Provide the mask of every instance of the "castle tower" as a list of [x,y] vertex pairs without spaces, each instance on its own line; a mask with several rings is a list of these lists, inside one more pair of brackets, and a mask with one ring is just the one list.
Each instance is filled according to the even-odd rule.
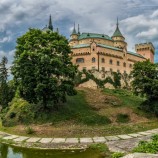
[[125,49],[123,48],[127,49],[127,43],[125,42],[125,38],[124,37],[120,31],[119,27],[118,18],[117,20],[116,29],[112,37],[112,38],[114,42],[114,47],[120,48],[121,49]]
[[79,33],[76,32],[75,24],[74,22],[74,27],[72,32],[70,36],[70,40],[69,45],[72,46],[78,44],[78,39]]
[[150,41],[149,43],[145,43],[137,44],[135,46],[135,51],[139,54],[146,58],[147,59],[151,60],[149,61],[153,63],[154,63],[154,59],[155,49],[152,43]]
[[70,36],[72,40],[77,40],[78,38],[78,33],[76,31],[75,24],[74,22],[74,27],[71,35]]
[[49,21],[48,28],[53,31],[53,28],[51,16],[50,14]]

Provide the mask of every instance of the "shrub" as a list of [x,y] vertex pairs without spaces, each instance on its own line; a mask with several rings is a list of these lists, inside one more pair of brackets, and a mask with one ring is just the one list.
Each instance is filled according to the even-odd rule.
[[123,154],[125,153],[118,152],[116,152],[112,154],[112,158],[119,158],[125,155]]
[[117,117],[116,122],[122,123],[126,123],[130,121],[130,118],[128,114],[117,114]]
[[10,114],[10,118],[14,118],[16,115],[16,113],[15,112],[11,112]]
[[19,98],[14,98],[10,104],[10,106],[7,111],[3,111],[5,112],[2,118],[2,124],[5,126],[12,126],[22,123],[27,124],[33,122],[34,118],[34,112],[33,105],[24,100],[25,99]]
[[152,138],[152,141],[149,142],[145,141],[140,141],[137,147],[134,148],[133,151],[136,152],[151,153],[155,154],[156,153],[158,152],[158,135],[154,135]]
[[29,126],[25,128],[25,130],[27,134],[31,134],[35,133],[35,130],[31,127]]

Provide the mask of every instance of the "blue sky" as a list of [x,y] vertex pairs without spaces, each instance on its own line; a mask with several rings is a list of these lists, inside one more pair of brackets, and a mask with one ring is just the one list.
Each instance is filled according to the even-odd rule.
[[158,62],[158,0],[0,0],[0,59],[3,55],[7,56],[9,61],[8,66],[12,63],[15,50],[16,43],[16,39],[23,34],[30,28],[37,28],[41,29],[48,24],[49,15],[52,14],[53,25],[55,29],[58,27],[60,33],[69,38],[73,27],[73,23],[80,24],[80,32],[86,32],[103,33],[111,36],[115,30],[117,16],[119,19],[119,26],[122,33],[126,39],[126,41],[128,44],[128,50],[134,51],[134,44],[139,43],[152,42],[156,48],[155,62]]

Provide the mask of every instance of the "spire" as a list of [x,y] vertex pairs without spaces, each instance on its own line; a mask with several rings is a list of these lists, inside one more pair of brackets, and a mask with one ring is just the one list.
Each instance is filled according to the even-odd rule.
[[53,31],[53,28],[51,16],[50,14],[49,21],[48,28]]
[[59,28],[58,29],[57,27],[56,32],[59,33]]
[[117,25],[116,23],[117,27],[119,26],[118,17],[117,18]]
[[78,34],[80,34],[80,28],[78,23]]
[[120,32],[119,27],[118,16],[117,18],[116,29],[112,37],[123,37],[122,33]]
[[76,32],[75,25],[75,21],[74,23],[74,27],[72,33],[73,34],[78,34]]

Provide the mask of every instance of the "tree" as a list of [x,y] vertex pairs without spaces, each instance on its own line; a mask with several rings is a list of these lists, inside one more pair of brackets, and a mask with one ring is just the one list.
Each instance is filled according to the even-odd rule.
[[13,61],[12,74],[14,75],[14,79],[18,88],[19,94],[21,97],[25,99],[31,103],[35,103],[36,104],[41,102],[43,109],[48,109],[54,105],[60,102],[66,102],[66,95],[73,95],[77,92],[74,89],[74,85],[73,80],[77,71],[77,67],[72,64],[70,56],[71,50],[69,46],[68,47],[68,42],[66,38],[60,35],[56,32],[49,31],[43,32],[37,29],[30,29],[27,33],[17,39],[17,43],[14,62]]
[[145,95],[149,101],[158,100],[158,65],[150,62],[148,59],[147,61],[139,62],[135,63],[133,69],[132,73],[133,79],[132,83],[135,93],[138,94]]
[[7,70],[6,65],[8,61],[6,57],[3,57],[0,64],[0,103],[2,107],[3,108],[7,107],[9,100],[10,102],[9,95],[9,88],[7,83],[8,73],[8,68]]

